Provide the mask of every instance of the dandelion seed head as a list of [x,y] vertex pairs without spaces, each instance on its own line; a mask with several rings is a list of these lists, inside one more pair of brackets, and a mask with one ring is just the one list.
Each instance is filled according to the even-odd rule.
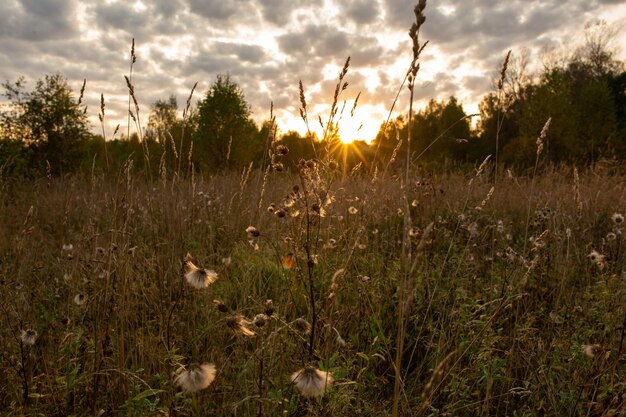
[[213,302],[214,305],[219,312],[225,313],[229,312],[229,309],[223,301],[218,299],[214,299]]
[[311,325],[308,321],[303,318],[297,318],[293,323],[296,330],[300,331],[301,333],[308,334],[311,332]]
[[586,356],[590,358],[594,358],[596,356],[601,353],[602,349],[600,345],[598,344],[593,344],[591,345],[582,345],[582,351]]
[[291,380],[302,396],[309,398],[317,398],[323,396],[330,387],[333,381],[332,375],[328,372],[320,370],[310,366],[308,366],[295,372],[291,376]]
[[260,236],[260,232],[259,231],[256,227],[252,226],[250,226],[246,228],[246,232],[250,238],[255,238]]
[[191,262],[189,253],[184,262],[184,276],[186,280],[189,284],[195,288],[199,289],[207,287],[218,279],[218,275],[215,271],[207,269],[199,268]]
[[267,315],[263,314],[257,314],[252,321],[253,324],[258,327],[263,327],[266,325],[269,318]]
[[206,388],[214,381],[216,373],[216,369],[214,365],[210,363],[206,363],[204,364],[192,364],[186,369],[180,369],[175,377],[174,381],[177,386],[188,392],[195,392]]
[[21,330],[20,334],[20,338],[21,342],[25,345],[31,346],[35,343],[38,336],[38,332],[32,329],[27,329],[25,330]]
[[226,318],[226,325],[232,330],[235,335],[239,334],[243,335],[247,337],[252,337],[257,334],[248,327],[251,323],[244,318],[243,316],[239,315],[233,315]]
[[331,238],[322,246],[326,249],[332,249],[336,248],[336,243],[337,243],[335,239]]
[[73,300],[76,305],[80,306],[84,305],[87,299],[87,298],[84,294],[80,293],[76,294]]
[[287,146],[283,145],[278,145],[276,148],[276,154],[280,156],[283,156],[288,154],[289,150]]

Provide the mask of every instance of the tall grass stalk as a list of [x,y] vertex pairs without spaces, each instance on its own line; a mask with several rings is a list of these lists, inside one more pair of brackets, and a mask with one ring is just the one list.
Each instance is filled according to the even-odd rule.
[[410,181],[411,163],[411,132],[413,113],[414,88],[417,74],[420,68],[419,57],[427,42],[420,46],[419,31],[425,20],[423,12],[426,6],[426,0],[420,0],[414,8],[415,20],[410,29],[409,33],[412,43],[413,58],[407,73],[408,87],[410,95],[409,102],[409,113],[407,125],[407,144],[405,172],[405,180],[403,186],[404,191],[403,201],[405,206],[402,242],[402,270],[400,274],[400,280],[397,292],[398,300],[396,346],[396,353],[394,363],[395,376],[392,406],[392,416],[397,417],[399,412],[399,402],[403,391],[402,364],[406,332],[405,323],[409,305],[412,300],[412,292],[413,288],[409,288],[409,284],[413,270],[410,265],[411,259],[411,249],[409,233],[412,226],[408,198],[408,190]]

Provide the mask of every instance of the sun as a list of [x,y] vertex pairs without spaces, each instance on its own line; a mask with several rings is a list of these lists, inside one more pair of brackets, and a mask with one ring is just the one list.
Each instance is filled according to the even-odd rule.
[[367,143],[371,143],[375,138],[380,128],[381,120],[373,113],[363,111],[363,112],[356,113],[352,116],[343,117],[337,122],[339,138],[343,143],[348,144],[356,140],[364,141]]

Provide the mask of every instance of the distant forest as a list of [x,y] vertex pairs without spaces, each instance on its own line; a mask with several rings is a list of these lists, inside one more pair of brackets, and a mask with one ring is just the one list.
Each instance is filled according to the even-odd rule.
[[[339,141],[337,127],[332,119],[325,122],[325,138],[293,132],[278,132],[271,119],[259,126],[252,120],[244,92],[228,76],[218,75],[207,93],[194,106],[189,99],[181,113],[175,96],[151,104],[146,127],[142,125],[131,82],[127,78],[130,98],[129,119],[135,127],[131,130],[117,128],[112,138],[94,134],[87,120],[86,108],[82,102],[84,87],[78,95],[72,91],[63,75],[54,74],[37,81],[34,89],[27,91],[24,78],[3,84],[3,95],[9,102],[0,108],[0,178],[81,173],[97,174],[124,169],[132,164],[134,170],[156,177],[164,175],[197,173],[210,174],[227,170],[240,170],[261,164],[279,170],[289,170],[301,159],[318,158],[321,154],[334,160],[347,171],[359,166],[393,168],[394,161],[406,161],[408,121],[406,114],[382,125],[374,143],[355,142],[346,147]],[[529,73],[529,55],[524,51],[507,56],[501,71],[502,77],[492,92],[484,96],[480,104],[480,120],[474,125],[455,96],[441,102],[432,100],[413,116],[410,151],[413,163],[443,167],[475,166],[489,155],[498,163],[513,169],[523,169],[536,164],[537,138],[549,117],[551,121],[540,160],[549,163],[594,164],[600,161],[624,161],[626,157],[626,67],[607,46],[607,38],[600,32],[567,57],[544,62],[539,72]],[[272,155],[277,143],[290,151],[276,164]],[[106,118],[106,106],[103,98],[98,115],[103,123]]]

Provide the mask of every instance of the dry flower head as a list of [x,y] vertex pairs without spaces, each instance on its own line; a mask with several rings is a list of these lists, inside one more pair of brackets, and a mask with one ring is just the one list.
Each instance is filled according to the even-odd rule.
[[302,396],[309,398],[317,398],[323,396],[330,387],[333,381],[332,375],[328,372],[317,369],[311,366],[308,366],[295,372],[291,376],[291,380]]
[[206,388],[214,381],[216,373],[216,369],[214,365],[210,363],[206,363],[204,364],[192,364],[186,369],[182,368],[175,377],[174,381],[175,385],[189,392],[195,392]]

